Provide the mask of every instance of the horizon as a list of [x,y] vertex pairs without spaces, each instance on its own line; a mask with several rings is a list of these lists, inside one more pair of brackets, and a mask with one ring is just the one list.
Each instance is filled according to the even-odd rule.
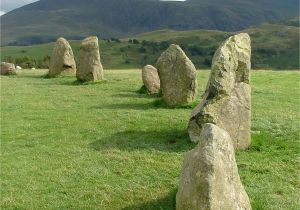
[[1,4],[0,15],[1,16],[13,10],[29,4],[35,2],[40,0],[12,0],[14,1],[10,0],[1,0]]

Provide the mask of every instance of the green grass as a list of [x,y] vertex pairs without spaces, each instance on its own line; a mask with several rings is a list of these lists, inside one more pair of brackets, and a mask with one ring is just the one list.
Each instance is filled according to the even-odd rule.
[[[25,70],[14,76],[1,77],[1,209],[144,209],[162,209],[167,210],[175,208],[175,198],[183,160],[185,153],[195,146],[189,140],[186,128],[192,108],[170,109],[154,105],[157,98],[136,92],[141,88],[141,72],[136,70],[105,71],[107,82],[95,85],[76,85],[74,77],[60,77],[52,79],[41,78],[47,71],[35,70]],[[249,150],[236,152],[237,160],[241,179],[251,200],[254,209],[298,209],[299,205],[299,87],[299,72],[290,72],[257,71],[252,73],[252,144]],[[209,71],[198,71],[199,87],[199,100],[208,79]]]

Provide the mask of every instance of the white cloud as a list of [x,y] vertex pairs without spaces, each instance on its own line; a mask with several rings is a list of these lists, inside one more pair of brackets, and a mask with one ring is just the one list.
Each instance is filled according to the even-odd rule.
[[37,1],[39,0],[1,0],[1,11],[6,12],[8,12],[12,10],[20,7],[33,2]]
[[4,15],[6,12],[2,11],[0,11],[0,16]]

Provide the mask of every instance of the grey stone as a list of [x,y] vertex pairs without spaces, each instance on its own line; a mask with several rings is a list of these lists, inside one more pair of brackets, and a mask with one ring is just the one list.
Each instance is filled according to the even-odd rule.
[[142,70],[142,77],[143,83],[147,90],[149,94],[155,94],[159,93],[160,89],[160,80],[157,69],[151,65],[146,65]]
[[79,81],[96,81],[103,80],[104,78],[103,68],[100,59],[100,55],[99,48],[98,39],[96,36],[92,36],[87,38],[82,41],[79,52],[77,61],[78,61],[76,76]]
[[248,196],[240,180],[236,163],[234,150],[230,136],[226,131],[213,124],[203,124],[202,132],[200,136],[198,145],[186,155],[183,166],[182,175],[180,179],[179,187],[176,198],[176,209],[181,210],[251,210],[251,205]]
[[188,128],[190,139],[194,142],[200,141],[199,140],[202,125],[206,123],[212,123],[217,125],[225,130],[230,134],[234,147],[238,149],[243,149],[248,148],[251,142],[250,130],[251,124],[251,88],[249,84],[251,64],[250,60],[251,56],[251,43],[249,35],[244,33],[229,37],[218,49],[214,55],[210,77],[206,90],[200,103],[193,111],[190,120]]
[[74,58],[73,52],[71,47],[67,40],[61,37],[56,42],[51,56],[48,76],[50,77],[54,77],[60,75],[75,75],[76,69],[76,64]]
[[1,75],[12,75],[16,74],[16,69],[14,64],[13,63],[1,62],[0,71]]
[[166,51],[162,53],[157,62],[156,67],[157,67],[161,83],[161,87],[163,98],[167,105],[172,106],[187,104],[192,102],[195,98],[197,94],[197,86],[196,69],[191,61],[186,55],[182,49],[177,45],[172,44]]

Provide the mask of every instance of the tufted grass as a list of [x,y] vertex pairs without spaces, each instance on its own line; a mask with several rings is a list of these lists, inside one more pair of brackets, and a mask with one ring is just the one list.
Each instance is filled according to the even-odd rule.
[[[184,154],[195,146],[189,140],[186,129],[191,107],[172,109],[155,105],[157,98],[136,92],[142,87],[140,72],[136,70],[112,70],[106,71],[107,82],[94,85],[76,85],[74,77],[61,77],[50,79],[41,78],[47,71],[37,70],[25,70],[14,76],[1,77],[1,209],[103,209],[107,210],[126,209],[162,209],[167,210],[175,208],[175,197]],[[252,203],[253,209],[298,209],[299,201],[299,72],[254,71],[252,75],[252,146],[246,151],[240,151],[236,153],[240,176]],[[199,99],[206,85],[209,71],[199,71]]]

